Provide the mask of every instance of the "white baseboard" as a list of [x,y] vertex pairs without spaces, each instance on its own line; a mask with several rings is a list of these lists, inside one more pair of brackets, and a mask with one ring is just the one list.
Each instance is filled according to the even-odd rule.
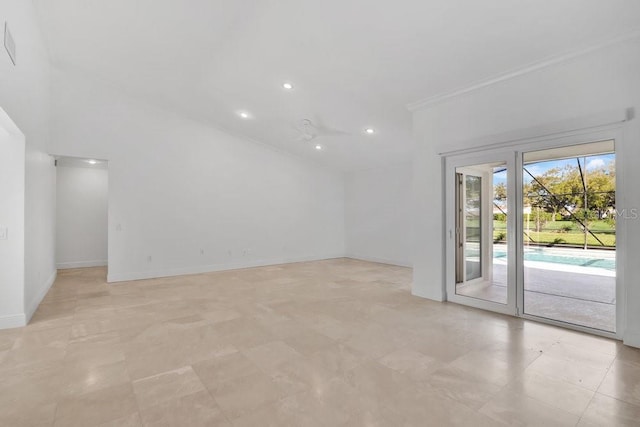
[[446,299],[444,295],[444,292],[435,291],[431,293],[427,293],[416,290],[414,286],[412,286],[411,290],[411,294],[414,296],[431,300],[438,302],[444,302]]
[[89,261],[65,262],[57,263],[57,269],[68,269],[81,268],[96,267],[100,267],[107,266],[108,264],[107,260],[91,260]]
[[640,333],[625,333],[623,339],[623,343],[628,346],[639,348],[640,348]]
[[374,257],[362,255],[352,254],[347,254],[345,257],[354,259],[359,260],[378,263],[387,264],[396,266],[405,267],[411,268],[412,267],[411,263],[404,261],[396,260],[385,258]]
[[24,314],[18,314],[14,315],[4,316],[0,317],[0,329],[9,329],[13,328],[22,327],[26,325],[26,319]]
[[43,285],[39,292],[32,299],[26,306],[26,323],[28,323],[44,298],[55,281],[57,276],[57,270],[54,270],[48,279]]
[[150,279],[156,278],[169,277],[184,275],[208,273],[212,272],[250,268],[284,264],[340,258],[344,258],[344,254],[338,255],[314,256],[268,259],[240,262],[236,262],[199,266],[160,270],[156,270],[141,272],[131,272],[117,273],[109,272],[107,278],[108,283]]

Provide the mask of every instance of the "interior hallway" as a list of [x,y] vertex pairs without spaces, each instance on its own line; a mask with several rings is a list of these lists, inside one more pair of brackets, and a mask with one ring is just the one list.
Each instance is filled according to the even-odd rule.
[[448,303],[441,303],[410,296],[411,269],[345,259],[330,260],[106,285],[104,268],[62,270],[29,326],[0,332],[0,425],[110,426],[169,425],[281,426],[286,425],[368,426],[431,425],[630,425],[640,420],[640,352],[618,342]]

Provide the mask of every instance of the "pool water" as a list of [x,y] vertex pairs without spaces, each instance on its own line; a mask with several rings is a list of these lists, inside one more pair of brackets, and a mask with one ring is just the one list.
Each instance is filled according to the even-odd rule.
[[[555,263],[559,264],[580,266],[587,267],[600,268],[612,271],[616,271],[616,263],[615,258],[584,257],[564,255],[532,251],[524,253],[524,259],[527,261],[531,261]],[[494,253],[494,258],[506,258],[506,252],[502,250],[496,250]]]

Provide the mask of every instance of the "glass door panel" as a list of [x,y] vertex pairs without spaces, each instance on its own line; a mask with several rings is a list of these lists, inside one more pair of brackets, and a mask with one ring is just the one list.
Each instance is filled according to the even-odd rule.
[[464,192],[465,196],[464,205],[464,232],[465,240],[464,244],[465,252],[465,281],[470,281],[482,277],[482,234],[481,230],[482,224],[482,176],[464,175]]
[[509,291],[508,284],[508,265],[509,243],[507,237],[508,208],[507,189],[507,160],[454,167],[452,171],[455,175],[455,208],[452,213],[455,225],[455,274],[454,299],[460,296],[464,300],[472,299],[505,306],[510,302],[509,292],[515,302],[515,283]]
[[615,333],[616,317],[616,252],[615,159],[613,140],[577,145],[524,153],[522,176],[522,266],[524,275],[523,310],[524,314]]

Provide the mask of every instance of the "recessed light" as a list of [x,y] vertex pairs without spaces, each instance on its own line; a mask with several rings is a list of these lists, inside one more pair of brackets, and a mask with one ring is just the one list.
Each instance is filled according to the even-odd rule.
[[294,86],[293,85],[293,84],[289,82],[286,82],[282,84],[282,87],[287,90],[292,90]]
[[237,113],[241,118],[246,119],[247,119],[251,118],[251,114],[246,111],[240,111]]
[[96,160],[88,160],[88,163],[92,165],[94,165],[98,163]]
[[365,133],[371,135],[375,133],[375,130],[372,128],[365,128]]
[[322,150],[322,146],[318,144],[319,145],[315,145],[315,149],[318,150]]

